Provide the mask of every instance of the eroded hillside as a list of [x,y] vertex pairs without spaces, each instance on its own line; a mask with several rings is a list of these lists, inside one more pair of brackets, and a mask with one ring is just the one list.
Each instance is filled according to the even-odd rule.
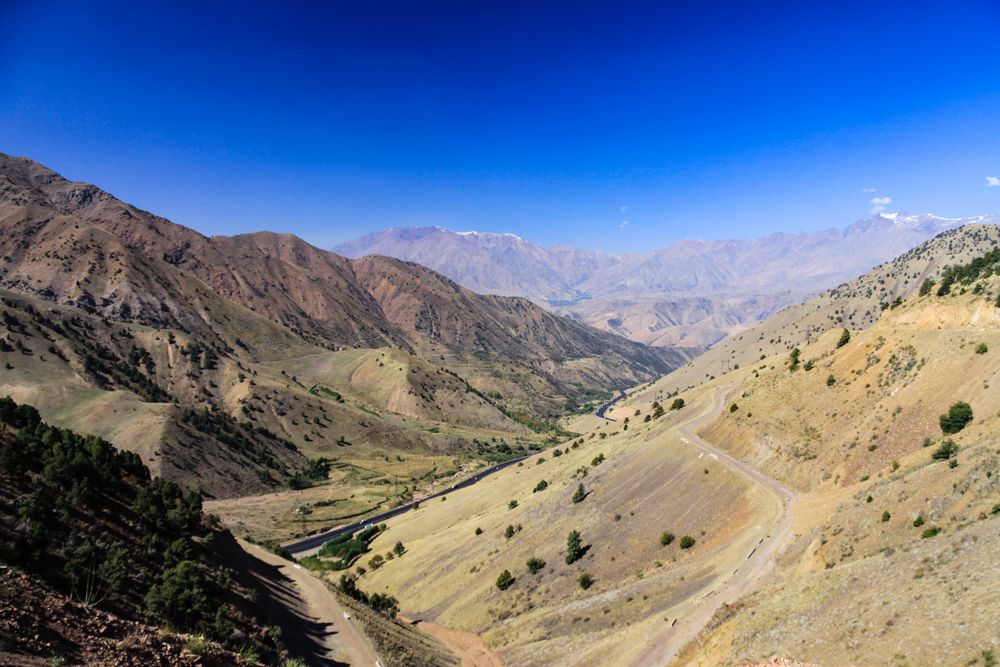
[[210,238],[123,202],[92,185],[72,182],[29,160],[0,155],[0,277],[5,313],[2,392],[37,403],[47,419],[106,436],[118,445],[138,452],[154,471],[220,498],[272,491],[334,464],[330,477],[345,480],[348,496],[375,479],[385,491],[347,511],[372,509],[474,458],[488,460],[537,446],[556,432],[554,417],[595,404],[613,388],[654,377],[688,359],[684,354],[653,350],[551,314],[524,300],[479,296],[422,267],[382,257],[353,261],[314,247],[290,235],[264,233]]
[[[739,391],[732,408],[701,433],[738,457],[801,490],[793,518],[796,538],[782,558],[773,579],[759,591],[722,610],[705,633],[685,653],[683,664],[709,665],[764,658],[775,653],[825,665],[858,664],[989,664],[999,632],[990,591],[1000,588],[1000,572],[992,555],[1000,545],[1000,462],[997,439],[1000,393],[995,385],[1000,345],[1000,283],[994,266],[975,277],[958,281],[940,296],[941,282],[883,311],[875,324],[843,341],[842,329],[831,330],[800,348],[796,369],[789,354],[776,355],[714,381],[738,383]],[[954,405],[968,404],[972,411],[954,410]],[[927,632],[927,628],[948,627],[943,633]]]
[[[395,594],[405,615],[478,634],[509,664],[624,664],[641,660],[661,639],[662,633],[694,610],[695,599],[725,589],[733,578],[731,574],[764,536],[760,529],[782,519],[782,507],[770,493],[755,486],[714,458],[687,445],[674,428],[711,408],[715,389],[691,393],[689,408],[659,411],[649,405],[630,409],[628,422],[610,425],[529,458],[478,483],[473,489],[458,491],[391,520],[369,546],[369,551],[347,569],[366,591]],[[575,560],[568,542],[571,531],[579,532],[582,554]],[[396,541],[405,546],[401,556],[392,552]],[[335,581],[344,571],[334,571],[330,576]],[[513,578],[502,584],[505,570]]]

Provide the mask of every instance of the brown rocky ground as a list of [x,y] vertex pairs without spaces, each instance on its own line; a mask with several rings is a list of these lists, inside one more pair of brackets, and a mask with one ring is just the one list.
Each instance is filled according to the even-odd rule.
[[211,643],[202,643],[187,635],[166,633],[158,628],[120,617],[74,601],[12,568],[0,565],[0,665],[23,666],[50,666],[56,664],[82,664],[106,667],[147,667],[152,665],[175,667],[198,665],[212,666],[249,665],[257,664]]

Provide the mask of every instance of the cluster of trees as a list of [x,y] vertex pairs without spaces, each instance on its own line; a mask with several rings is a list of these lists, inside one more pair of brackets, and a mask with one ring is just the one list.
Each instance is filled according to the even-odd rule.
[[193,341],[180,350],[181,354],[186,357],[194,365],[205,370],[216,370],[219,357],[219,352],[213,346],[202,343],[198,341]]
[[505,569],[497,578],[496,585],[499,590],[503,591],[510,587],[514,582],[515,578],[510,571]]
[[[697,540],[689,535],[684,535],[680,540],[679,545],[681,549],[691,549],[695,544]],[[671,544],[675,541],[675,535],[671,532],[665,532],[661,534],[659,541],[662,546],[667,546]]]
[[[126,359],[95,338],[92,324],[79,317],[68,317],[61,323],[51,319],[29,304],[25,304],[9,299],[3,299],[4,306],[21,311],[41,329],[46,329],[68,340],[84,365],[84,371],[97,385],[105,388],[122,387],[132,390],[148,401],[163,402],[172,400],[170,394],[156,384],[152,377],[156,367],[147,350],[134,343]],[[2,320],[8,331],[29,335],[25,324],[13,313],[4,310]],[[53,345],[47,349],[55,356],[66,361],[66,355]],[[19,340],[15,339],[15,346],[25,354],[32,354]],[[5,342],[0,341],[0,351],[14,351]],[[123,329],[117,335],[129,339],[133,338],[127,330]],[[43,336],[52,339],[43,331]],[[146,369],[144,374],[140,367]]]
[[953,285],[957,283],[968,284],[981,278],[987,278],[1000,270],[1000,247],[994,249],[964,265],[954,265],[946,267],[943,271],[937,293],[938,297],[949,294]]
[[851,335],[848,329],[844,328],[838,341],[835,348],[839,348],[843,347],[849,343],[851,339]]
[[[588,547],[583,546],[581,534],[574,529],[567,536],[567,549],[565,559],[566,564],[570,565],[582,558]],[[516,578],[510,571],[505,569],[501,573],[495,583],[498,589],[503,591],[510,587],[515,582]],[[534,575],[541,571],[546,565],[546,561],[537,557],[532,557],[525,563],[530,574]],[[590,587],[594,580],[588,573],[584,572],[577,581],[584,590]]]
[[579,531],[573,530],[568,534],[567,543],[567,549],[565,559],[566,564],[571,564],[582,558],[585,552]]
[[394,619],[399,610],[398,603],[395,597],[387,594],[376,593],[369,595],[357,587],[356,577],[346,574],[341,576],[339,584],[340,590],[349,597],[370,607],[375,611]]
[[494,463],[501,463],[512,459],[524,457],[529,453],[529,449],[522,444],[518,443],[511,445],[503,440],[496,442],[491,442],[472,440],[477,447],[476,456],[489,462]]
[[36,410],[3,397],[0,401],[0,483],[12,492],[0,498],[0,559],[36,574],[57,589],[87,604],[103,606],[132,617],[142,617],[144,609],[151,619],[182,631],[198,632],[223,642],[229,639],[232,630],[227,602],[233,590],[227,575],[212,566],[205,547],[214,534],[203,514],[200,493],[185,491],[172,482],[152,477],[136,454],[117,450],[105,440],[44,424]]
[[796,347],[791,352],[789,356],[789,360],[788,365],[789,371],[795,372],[799,368],[800,364],[800,360],[801,350]]
[[[132,349],[127,362],[121,359],[107,347],[95,341],[88,341],[85,349],[78,349],[84,366],[84,372],[101,387],[108,388],[119,386],[135,391],[147,401],[156,402],[167,402],[173,399],[171,395],[163,389],[150,377],[155,367],[147,350],[136,345]],[[140,369],[140,365],[144,366],[149,376]]]
[[369,566],[371,570],[375,570],[382,566],[386,562],[402,556],[405,552],[405,547],[401,541],[397,541],[393,548],[383,556],[381,554],[377,554],[369,560]]
[[931,455],[933,460],[948,460],[957,455],[959,448],[957,444],[952,439],[946,439]]
[[973,418],[973,412],[971,406],[965,402],[956,402],[950,408],[948,412],[940,416],[939,421],[940,427],[943,433],[948,434],[954,434],[959,432],[966,427]]
[[129,452],[120,452],[104,440],[93,436],[81,436],[71,431],[50,426],[42,422],[37,411],[32,406],[18,405],[8,397],[0,400],[0,435],[11,429],[16,429],[14,436],[0,439],[0,474],[14,478],[31,477],[36,488],[54,491],[72,507],[94,501],[97,496],[107,490],[119,488],[127,477],[143,482],[149,480],[149,473],[136,454]]
[[309,460],[305,468],[289,476],[287,483],[290,489],[302,489],[310,487],[327,479],[331,466],[331,461],[324,457],[320,457],[322,458]]
[[138,345],[133,345],[128,358],[130,364],[134,367],[142,366],[148,375],[153,376],[156,368],[155,362],[150,353],[144,348]]
[[385,523],[374,526],[371,526],[357,533],[345,533],[324,543],[318,551],[320,557],[336,558],[332,565],[332,569],[341,570],[347,569],[361,556],[368,552],[370,544],[379,533],[386,529]]
[[278,436],[264,427],[255,428],[246,424],[242,424],[228,414],[216,408],[209,409],[186,408],[181,411],[180,419],[183,424],[202,434],[208,435],[233,450],[242,454],[257,464],[285,474],[286,470],[270,450],[279,447],[292,451],[297,451],[297,447],[291,442]]

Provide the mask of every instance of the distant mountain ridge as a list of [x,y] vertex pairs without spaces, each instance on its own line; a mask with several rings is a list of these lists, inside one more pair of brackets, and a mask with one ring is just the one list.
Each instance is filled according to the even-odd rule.
[[760,357],[789,352],[796,347],[803,347],[829,329],[846,328],[855,331],[869,328],[880,320],[882,314],[918,292],[926,279],[939,282],[945,267],[970,262],[1000,245],[1000,227],[995,223],[968,224],[943,233],[858,277],[835,286],[808,300],[788,307],[722,342],[674,372],[660,383],[672,390],[683,390],[729,370],[753,365]]
[[522,296],[601,328],[651,345],[702,348],[785,307],[859,275],[882,262],[899,255],[942,232],[968,224],[995,221],[999,217],[946,218],[928,214],[883,213],[845,227],[789,234],[777,233],[754,239],[682,240],[648,252],[614,254],[563,246],[541,247],[512,234],[457,232],[438,227],[386,229],[334,247],[334,251],[348,257],[383,255],[421,263],[478,292]]

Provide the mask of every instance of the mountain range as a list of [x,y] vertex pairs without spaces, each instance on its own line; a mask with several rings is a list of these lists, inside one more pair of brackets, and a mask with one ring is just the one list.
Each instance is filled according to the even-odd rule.
[[522,296],[599,328],[654,346],[704,349],[726,336],[816,293],[851,279],[942,232],[965,224],[995,221],[997,216],[962,218],[883,213],[843,228],[788,234],[778,233],[755,239],[683,240],[644,253],[612,254],[564,246],[541,247],[512,234],[456,232],[438,227],[386,229],[337,246],[334,251],[351,258],[377,254],[421,263],[478,292]]
[[792,665],[775,654],[819,664],[937,664],[943,646],[957,664],[994,664],[999,506],[1000,228],[991,217],[956,220],[889,213],[837,230],[736,241],[687,241],[635,256],[538,247],[511,235],[394,229],[372,237],[372,245],[440,265],[492,294],[481,294],[417,262],[344,247],[350,258],[275,232],[209,237],[121,201],[93,185],[73,182],[30,160],[0,154],[0,552],[2,663],[170,664],[379,664]]
[[[71,182],[32,160],[0,155],[0,283],[6,320],[5,346],[26,351],[8,364],[0,392],[35,404],[48,419],[87,431],[97,426],[114,443],[139,451],[153,471],[218,496],[243,495],[279,485],[305,463],[305,456],[329,455],[334,443],[351,443],[379,458],[403,449],[434,455],[460,451],[482,435],[531,439],[551,426],[552,418],[596,400],[611,389],[658,376],[690,358],[682,352],[650,348],[546,311],[525,298],[479,295],[420,265],[381,256],[352,260],[315,247],[290,234],[268,233],[208,237],[121,201],[93,185]],[[339,386],[323,394],[335,377]],[[191,411],[209,410],[210,418]]]
[[481,637],[505,664],[745,666],[995,664],[998,624],[990,591],[1000,586],[1000,571],[990,563],[1000,541],[1000,459],[998,455],[1000,340],[1000,226],[974,223],[948,231],[855,278],[739,332],[663,378],[633,389],[601,419],[592,415],[573,422],[584,435],[556,448],[493,475],[473,490],[392,519],[371,550],[384,552],[395,539],[407,544],[408,555],[362,575],[367,586],[397,591],[405,613]]

